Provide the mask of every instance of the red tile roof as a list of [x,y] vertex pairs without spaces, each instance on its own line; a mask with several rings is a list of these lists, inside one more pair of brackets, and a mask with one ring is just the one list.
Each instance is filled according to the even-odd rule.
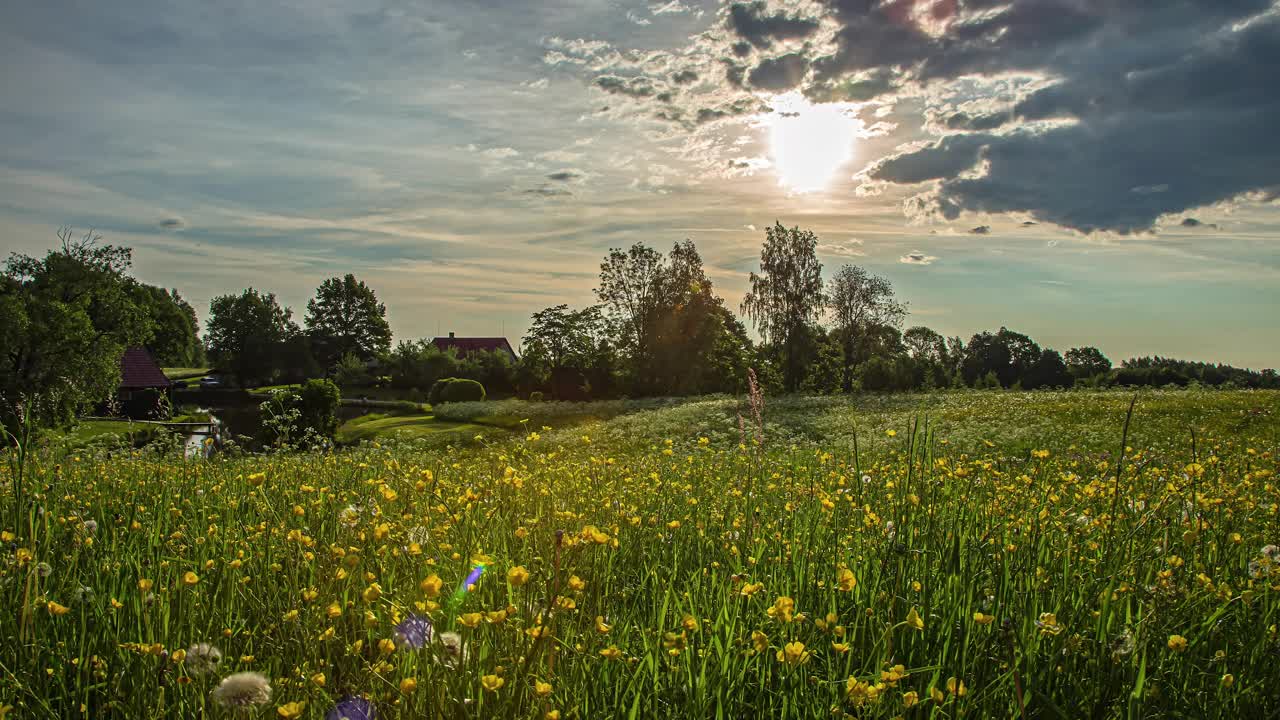
[[481,351],[505,351],[515,358],[515,352],[505,337],[472,338],[450,337],[436,337],[431,342],[443,352],[454,347],[459,356],[464,356],[470,352]]
[[121,378],[120,387],[124,389],[165,388],[170,386],[171,382],[144,348],[128,348],[124,353],[121,360]]

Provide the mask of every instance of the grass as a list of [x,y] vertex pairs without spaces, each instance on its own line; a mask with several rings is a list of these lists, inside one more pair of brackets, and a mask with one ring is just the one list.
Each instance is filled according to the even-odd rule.
[[[1159,392],[1132,394],[991,392],[888,397],[768,399],[762,429],[738,425],[736,399],[713,398],[613,412],[626,403],[561,409],[542,415],[551,430],[490,434],[481,442],[432,444],[441,417],[366,416],[358,426],[427,434],[327,453],[227,457],[191,462],[157,454],[39,453],[0,469],[0,523],[7,544],[0,575],[0,702],[22,717],[216,717],[212,689],[231,672],[259,672],[274,690],[256,716],[321,718],[344,696],[376,703],[379,718],[714,717],[823,718],[1274,717],[1280,710],[1275,671],[1280,645],[1280,552],[1263,548],[1280,542],[1280,392]],[[211,671],[179,653],[202,642],[220,647],[223,661]],[[420,646],[404,620],[430,618],[434,637]],[[33,503],[17,509],[11,491],[17,480]],[[599,419],[562,428],[552,417]]]
[[173,368],[161,368],[165,375],[171,380],[183,380],[198,379],[207,375],[211,372],[211,368],[196,368],[177,367]]
[[338,429],[335,439],[338,444],[347,445],[364,441],[387,440],[395,439],[410,440],[438,436],[444,434],[453,434],[462,437],[470,437],[477,433],[492,432],[492,428],[487,428],[477,424],[440,420],[431,415],[412,414],[408,415],[376,413],[372,413],[344,422]]

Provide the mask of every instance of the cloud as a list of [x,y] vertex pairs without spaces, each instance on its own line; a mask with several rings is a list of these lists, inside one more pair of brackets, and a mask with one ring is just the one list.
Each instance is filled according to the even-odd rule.
[[930,265],[939,258],[925,254],[917,250],[909,253],[899,258],[899,263],[918,265]]
[[516,149],[509,147],[493,147],[482,149],[476,145],[472,144],[467,146],[467,150],[474,153],[477,153],[486,158],[494,160],[500,160],[515,157],[521,154]]
[[583,174],[581,171],[569,169],[548,173],[547,178],[554,181],[561,182],[572,182],[583,178]]
[[737,2],[729,6],[727,25],[736,34],[757,47],[768,48],[774,41],[803,38],[813,34],[819,27],[818,19],[788,13],[782,9],[776,9],[763,0],[756,0],[752,2]]
[[849,238],[847,239],[820,243],[817,248],[817,251],[824,254],[845,257],[854,257],[863,256],[866,254],[863,248],[863,241],[856,238]]
[[694,12],[694,8],[685,4],[679,0],[671,0],[668,2],[658,2],[650,4],[649,7],[651,14],[655,15],[677,14]]
[[982,235],[988,235],[991,231],[991,227],[987,225],[976,226],[967,231],[971,234]]
[[795,87],[801,83],[807,71],[809,63],[802,54],[792,53],[775,58],[767,59],[758,64],[749,74],[748,78],[752,86],[760,89],[772,91],[784,91]]
[[160,220],[158,225],[161,229],[179,231],[185,229],[187,225],[185,221],[181,218],[175,217],[171,217]]
[[650,25],[652,21],[646,18],[641,17],[633,10],[628,10],[625,15],[628,20],[636,25],[645,26]]
[[1184,228],[1197,228],[1204,227],[1215,230],[1219,229],[1219,225],[1211,223],[1207,224],[1194,217],[1187,217],[1181,221],[1180,226]]
[[1028,227],[1038,225],[1038,223],[1037,222],[1028,220],[1029,221],[1025,221],[1020,224],[1024,227]]

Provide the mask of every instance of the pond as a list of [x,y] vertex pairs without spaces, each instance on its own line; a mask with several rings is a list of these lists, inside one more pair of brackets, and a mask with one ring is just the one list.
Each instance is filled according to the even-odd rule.
[[[198,398],[177,394],[175,401],[186,408],[195,408],[192,412],[200,414],[208,413],[212,422],[210,428],[199,428],[187,437],[185,453],[187,457],[206,456],[223,443],[231,441],[242,447],[252,450],[260,450],[262,446],[263,425],[260,408],[262,400],[250,396],[244,393],[214,393],[202,392]],[[353,419],[375,412],[386,412],[382,408],[344,405],[338,408],[336,414],[339,425]],[[211,437],[215,438],[214,443],[206,442]]]

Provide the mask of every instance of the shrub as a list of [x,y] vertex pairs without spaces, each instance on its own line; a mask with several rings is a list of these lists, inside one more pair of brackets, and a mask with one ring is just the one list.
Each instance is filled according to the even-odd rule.
[[300,415],[299,422],[302,429],[310,428],[323,437],[329,439],[333,439],[337,426],[337,417],[336,412],[341,400],[340,390],[335,383],[324,379],[311,379],[302,384],[297,396]]
[[540,391],[534,391],[529,394],[528,399],[529,402],[533,402],[535,403],[543,401],[544,397],[543,393]]
[[484,386],[476,380],[453,378],[442,387],[440,394],[442,402],[460,402],[483,401],[487,395]]

